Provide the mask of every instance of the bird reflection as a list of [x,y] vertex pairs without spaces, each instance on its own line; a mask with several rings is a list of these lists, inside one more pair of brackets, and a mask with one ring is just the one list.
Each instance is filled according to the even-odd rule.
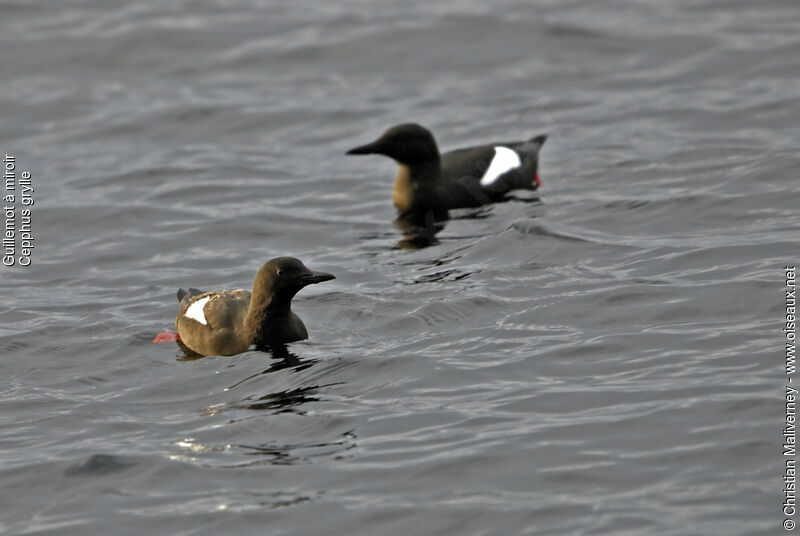
[[345,431],[339,438],[330,441],[312,442],[304,442],[289,444],[284,444],[273,442],[264,443],[259,445],[251,445],[241,444],[236,446],[246,450],[248,455],[265,456],[267,463],[274,465],[294,465],[311,462],[313,458],[322,457],[332,457],[336,459],[342,459],[346,457],[346,452],[356,447],[357,436],[353,430]]
[[[316,394],[322,388],[338,385],[338,383],[316,384],[262,394],[254,394],[246,397],[234,407],[245,409],[270,411],[274,413],[292,412],[302,414],[300,407],[307,402],[320,401]],[[248,376],[228,387],[227,390],[234,389],[257,378],[284,370],[291,369],[289,373],[293,374],[308,369],[318,362],[318,359],[302,359],[292,352],[284,345],[276,345],[259,349],[271,353],[274,360],[267,369]]]
[[[232,400],[206,408],[203,415],[216,415],[224,412],[230,415],[225,425],[236,426],[231,433],[241,441],[232,441],[221,447],[211,447],[202,450],[237,450],[247,457],[247,462],[236,461],[230,466],[239,468],[266,465],[292,465],[309,463],[318,458],[342,459],[348,456],[347,451],[355,448],[357,436],[352,429],[344,428],[331,433],[326,419],[313,436],[295,442],[294,433],[282,438],[280,432],[262,435],[267,419],[270,423],[280,415],[291,420],[281,422],[300,422],[292,419],[303,419],[303,430],[308,430],[317,420],[304,409],[306,403],[322,401],[324,390],[344,382],[319,383],[319,378],[338,368],[332,367],[295,377],[291,376],[314,366],[321,360],[303,358],[291,351],[285,344],[258,348],[271,356],[268,368],[249,374],[223,389],[233,396]],[[247,358],[230,364],[232,368],[238,369],[259,359],[258,354],[251,353]],[[184,355],[178,357],[182,360],[192,360],[201,358],[184,347]],[[275,390],[278,385],[285,389]]]
[[[448,212],[436,212],[429,210],[424,213],[401,213],[393,222],[403,234],[403,238],[396,243],[395,247],[399,249],[416,250],[440,244],[436,236],[444,229],[446,224],[450,219]],[[491,212],[492,205],[484,205],[475,208],[463,210],[454,217],[458,220],[487,218]],[[512,195],[506,195],[494,203],[517,202],[534,205],[541,205],[541,199],[537,197],[520,197]]]
[[268,346],[256,348],[259,350],[271,353],[274,360],[270,367],[261,374],[274,372],[288,368],[294,368],[294,372],[299,372],[308,368],[318,361],[318,359],[302,359],[288,349],[286,345],[281,344],[277,345]]
[[[242,383],[255,376],[266,373],[273,372],[287,368],[296,367],[296,371],[301,371],[313,365],[318,360],[302,360],[295,354],[289,351],[285,345],[275,345],[271,346],[256,347],[255,350],[271,354],[275,360],[267,370],[247,378],[238,383]],[[179,340],[176,342],[182,352],[176,355],[177,361],[192,361],[208,357],[196,353]]]
[[205,356],[198,354],[185,345],[179,338],[176,342],[181,352],[176,355],[176,359],[179,361],[192,361],[200,359],[207,356]]
[[315,385],[266,394],[256,397],[248,397],[243,400],[243,403],[238,405],[239,408],[254,410],[268,410],[274,413],[297,412],[294,408],[308,402],[320,401],[316,396],[319,386]]
[[319,361],[318,359],[302,359],[292,352],[284,345],[277,345],[259,348],[257,349],[272,354],[273,361],[268,368],[258,373],[252,374],[227,388],[228,390],[233,389],[257,377],[290,368],[295,369],[291,372],[299,372],[309,368]]
[[397,242],[396,247],[399,249],[407,249],[411,250],[420,249],[435,245],[439,243],[435,235],[442,231],[445,226],[446,216],[436,216],[433,211],[428,211],[423,214],[404,214],[398,217],[394,222],[403,234],[403,239]]

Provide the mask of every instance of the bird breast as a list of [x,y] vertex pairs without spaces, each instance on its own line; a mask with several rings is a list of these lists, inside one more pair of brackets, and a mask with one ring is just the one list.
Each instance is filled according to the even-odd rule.
[[413,203],[413,193],[414,189],[411,181],[409,168],[406,165],[400,164],[394,186],[393,193],[393,200],[394,204],[398,210],[403,211],[410,209]]

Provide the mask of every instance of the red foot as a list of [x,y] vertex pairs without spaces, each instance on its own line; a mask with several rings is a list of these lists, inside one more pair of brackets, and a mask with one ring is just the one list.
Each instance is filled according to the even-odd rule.
[[166,332],[159,333],[156,335],[152,342],[157,344],[162,343],[179,342],[180,338],[178,334],[169,330],[164,331]]

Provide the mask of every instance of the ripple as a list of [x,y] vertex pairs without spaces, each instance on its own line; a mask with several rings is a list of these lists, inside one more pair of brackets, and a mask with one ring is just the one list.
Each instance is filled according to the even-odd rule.
[[[212,0],[165,5],[69,6],[52,11],[21,3],[6,5],[0,139],[34,175],[36,248],[32,268],[3,270],[0,333],[4,382],[0,388],[3,533],[106,533],[110,525],[150,533],[212,531],[393,534],[407,532],[409,518],[420,533],[598,534],[766,533],[776,498],[768,491],[782,467],[774,448],[776,319],[781,315],[782,268],[798,250],[796,66],[797,10],[785,0],[675,3],[625,2],[602,6],[571,1],[412,2],[369,9],[354,0],[322,6]],[[342,153],[358,141],[401,121],[419,121],[432,128],[442,149],[550,132],[541,161],[543,188],[490,207],[458,212],[416,247],[396,224],[390,195],[396,167],[386,159],[349,160]],[[262,261],[286,253],[338,275],[329,288],[306,288],[293,302],[311,338],[273,351],[193,359],[176,346],[150,344],[153,334],[174,321],[177,287],[247,288]]]

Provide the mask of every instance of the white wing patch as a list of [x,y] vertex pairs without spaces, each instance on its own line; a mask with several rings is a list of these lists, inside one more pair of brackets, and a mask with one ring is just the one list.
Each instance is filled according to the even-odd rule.
[[506,147],[500,146],[495,146],[495,154],[489,166],[480,180],[481,186],[488,186],[492,184],[502,175],[507,172],[520,166],[521,162],[519,155],[514,151]]
[[204,313],[204,307],[212,297],[208,296],[196,301],[190,305],[185,314],[186,317],[193,319],[202,324],[207,326],[207,322]]

